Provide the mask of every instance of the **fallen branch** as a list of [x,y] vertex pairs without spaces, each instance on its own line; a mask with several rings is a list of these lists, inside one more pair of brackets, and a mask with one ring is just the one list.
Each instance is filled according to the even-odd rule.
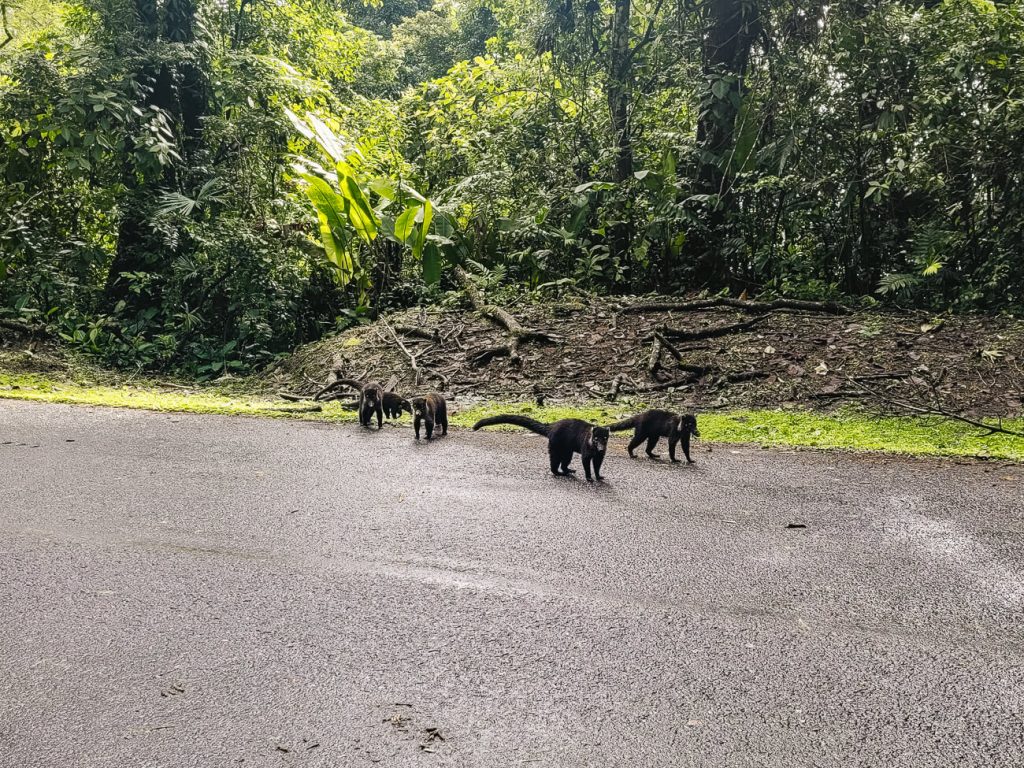
[[614,401],[617,397],[623,385],[628,379],[627,375],[619,373],[613,380],[611,389],[608,395],[608,399]]
[[728,374],[722,378],[727,383],[739,383],[767,377],[771,376],[770,372],[758,370],[748,371]]
[[822,302],[782,299],[766,302],[751,301],[727,297],[718,297],[684,302],[652,302],[631,304],[621,308],[618,313],[625,314],[650,312],[695,311],[726,306],[754,313],[766,313],[784,309],[808,312],[815,312],[839,315],[846,315],[851,313],[850,309],[834,302]]
[[395,331],[404,335],[436,342],[440,341],[440,332],[436,329],[428,329],[416,326],[398,324],[393,327]]
[[858,375],[851,377],[853,381],[859,382],[866,381],[902,379],[907,378],[913,375],[911,371],[899,371],[895,372],[886,372],[871,374]]
[[686,331],[679,329],[675,329],[664,326],[658,329],[663,337],[679,341],[693,341],[720,337],[743,332],[752,328],[765,320],[769,315],[764,315],[745,322],[705,329],[697,331]]
[[660,367],[663,348],[662,336],[659,334],[655,334],[650,356],[647,367],[647,373],[653,379],[657,379],[657,372]]
[[1003,434],[1011,436],[1024,438],[1024,433],[1006,429],[1000,425],[993,425],[952,412],[938,404],[920,405],[892,397],[866,386],[862,383],[848,377],[848,382],[866,393],[880,402],[916,413],[938,416],[963,423],[986,431],[982,436],[988,436],[994,434]]
[[469,359],[470,365],[475,368],[483,367],[492,360],[499,357],[513,357],[515,354],[511,345],[503,345],[495,347],[490,347],[472,355]]
[[294,394],[282,391],[277,394],[282,399],[292,402],[300,402],[313,400],[313,397]]
[[20,333],[28,335],[34,334],[43,330],[44,326],[40,325],[35,325],[22,321],[10,319],[0,318],[0,327]]
[[698,381],[700,376],[692,373],[690,376],[683,378],[678,378],[670,381],[639,387],[635,389],[635,393],[646,393],[660,391],[692,385]]

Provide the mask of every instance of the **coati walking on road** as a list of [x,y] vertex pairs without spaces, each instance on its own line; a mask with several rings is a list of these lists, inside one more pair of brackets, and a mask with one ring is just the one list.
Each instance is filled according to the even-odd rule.
[[[551,471],[554,475],[567,475],[576,471],[568,467],[575,453],[580,453],[587,480],[602,480],[600,469],[606,453],[609,436],[609,429],[578,419],[565,419],[548,424],[543,423],[527,417],[514,415],[502,415],[479,420],[472,429],[477,430],[483,427],[498,424],[509,424],[522,427],[547,437]],[[593,478],[590,472],[593,465]]]
[[382,429],[383,415],[383,402],[384,394],[382,386],[375,382],[364,383],[349,379],[338,379],[337,384],[347,385],[359,390],[360,394],[358,406],[359,420],[361,426],[370,427],[372,416],[376,413],[378,429]]
[[432,438],[435,423],[441,427],[441,435],[447,435],[448,430],[447,406],[444,397],[437,393],[430,393],[422,397],[417,397],[412,400],[412,411],[414,415],[414,426],[416,439],[419,440],[421,423],[425,426],[427,441]]
[[635,428],[634,435],[628,446],[628,452],[632,458],[635,449],[646,440],[646,454],[652,458],[659,458],[653,451],[661,437],[668,438],[670,459],[674,463],[679,463],[675,455],[676,445],[681,441],[684,454],[688,463],[695,463],[690,457],[690,436],[700,437],[695,416],[674,413],[662,410],[649,410],[632,417],[608,426],[607,429],[612,432]]
[[410,402],[396,393],[392,392],[384,392],[382,399],[382,405],[385,416],[390,419],[400,418],[403,411],[413,414],[413,410]]

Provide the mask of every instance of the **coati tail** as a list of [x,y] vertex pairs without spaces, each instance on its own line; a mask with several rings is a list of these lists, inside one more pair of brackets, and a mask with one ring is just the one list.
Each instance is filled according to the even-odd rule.
[[473,427],[474,430],[478,430],[483,427],[500,424],[508,424],[522,427],[541,435],[548,436],[550,429],[550,425],[538,421],[527,417],[515,415],[499,415],[501,416],[490,417],[479,420]]
[[355,389],[362,390],[365,385],[361,382],[351,379],[337,379],[334,383],[335,386],[340,385],[345,385],[351,387]]
[[606,427],[610,432],[622,431],[636,427],[640,419],[638,415],[610,425]]

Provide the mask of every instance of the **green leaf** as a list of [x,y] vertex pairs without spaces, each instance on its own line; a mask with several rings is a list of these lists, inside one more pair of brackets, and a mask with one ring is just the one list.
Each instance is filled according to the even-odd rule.
[[340,285],[344,286],[350,281],[354,272],[354,265],[351,255],[347,250],[347,239],[345,235],[346,201],[326,181],[314,175],[304,174],[302,178],[307,182],[306,192],[317,211],[320,227],[321,238],[329,261],[338,269]]
[[395,221],[395,235],[396,239],[404,243],[408,241],[415,228],[415,221],[417,214],[422,206],[414,205],[407,208]]
[[342,195],[349,204],[347,208],[349,222],[359,237],[368,243],[375,239],[378,229],[378,220],[365,195],[352,175],[342,174],[339,164],[339,184]]
[[425,200],[422,207],[422,222],[416,239],[413,245],[413,253],[416,258],[422,258],[423,251],[433,214],[433,209],[430,200]]
[[440,281],[441,267],[441,253],[437,244],[432,242],[428,242],[423,250],[422,265],[422,271],[424,282],[429,285],[436,284]]

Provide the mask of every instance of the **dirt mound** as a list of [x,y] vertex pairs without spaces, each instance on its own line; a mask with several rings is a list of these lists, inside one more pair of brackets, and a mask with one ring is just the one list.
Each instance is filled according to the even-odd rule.
[[[436,389],[460,399],[545,400],[569,402],[598,398],[632,397],[647,403],[699,409],[790,406],[830,409],[841,403],[876,399],[866,391],[897,399],[939,398],[943,404],[965,414],[1007,417],[1021,415],[1024,392],[1024,322],[1015,319],[869,311],[840,314],[789,307],[695,306],[684,311],[634,311],[636,306],[583,298],[571,301],[505,307],[527,332],[511,345],[512,336],[493,319],[471,310],[409,310],[302,348],[266,376],[266,387],[302,394],[314,394],[333,367],[348,377],[387,380],[395,376],[399,393]],[[544,333],[557,338],[553,344],[542,340]]]

